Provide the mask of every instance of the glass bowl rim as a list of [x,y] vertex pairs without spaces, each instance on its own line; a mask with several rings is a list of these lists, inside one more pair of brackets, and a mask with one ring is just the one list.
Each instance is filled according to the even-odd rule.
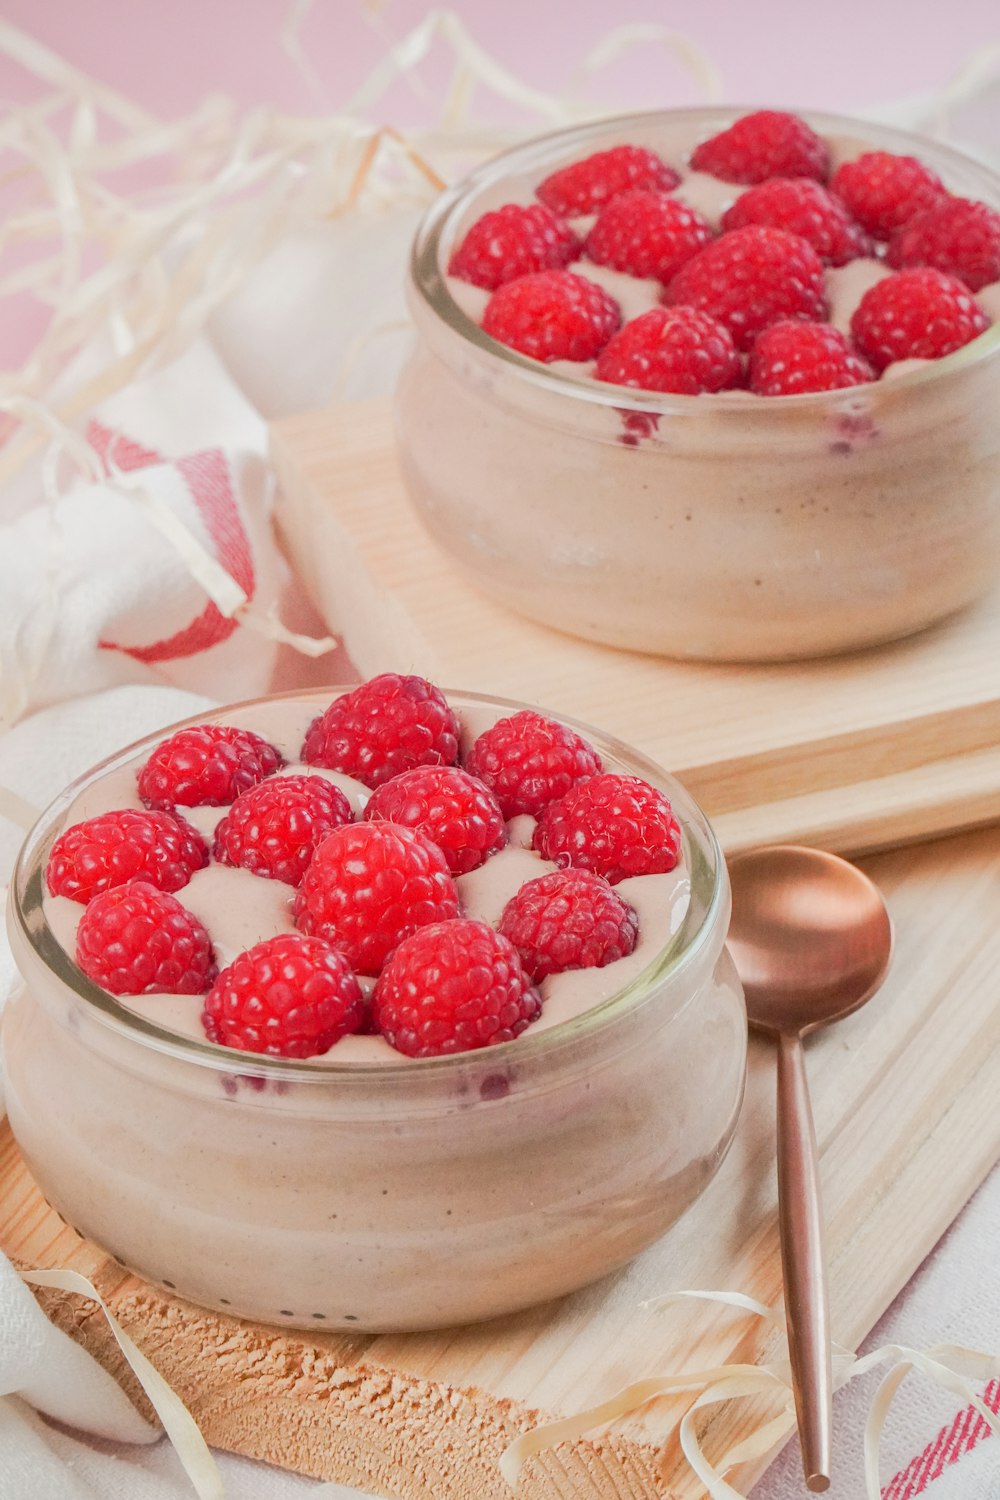
[[[474,192],[494,184],[527,160],[565,143],[584,142],[634,126],[645,128],[657,120],[727,123],[761,106],[719,104],[637,112],[601,117],[534,136],[490,158],[441,193],[424,214],[411,243],[409,277],[412,288],[431,313],[487,361],[495,361],[526,382],[554,396],[591,406],[635,409],[663,415],[706,414],[705,397],[650,391],[549,372],[546,366],[496,342],[465,312],[451,293],[439,259],[440,246]],[[845,405],[927,386],[989,358],[1000,346],[1000,317],[996,317],[989,328],[953,353],[885,381],[880,379],[858,387],[787,395],[762,403],[768,413],[799,411],[826,405]],[[894,145],[900,154],[914,155],[919,147],[963,171],[974,170],[992,187],[1000,210],[1000,172],[948,144],[882,122],[808,109],[792,111],[815,127],[827,129],[829,134],[856,132],[873,135],[870,150]],[[761,410],[760,401],[748,401],[746,392],[712,392],[711,410],[738,414],[744,421]]]
[[[420,1080],[436,1074],[449,1076],[466,1066],[504,1060],[527,1062],[613,1025],[621,1015],[651,998],[655,984],[692,966],[709,943],[728,902],[726,864],[715,832],[699,805],[682,784],[651,759],[614,736],[570,716],[497,695],[442,688],[446,699],[518,712],[527,708],[546,715],[591,739],[598,750],[631,764],[636,773],[666,784],[671,802],[678,808],[692,884],[696,878],[689,827],[699,834],[710,886],[705,893],[703,917],[693,924],[691,902],[678,929],[632,980],[603,1001],[573,1018],[495,1046],[430,1058],[401,1057],[398,1061],[337,1063],[321,1058],[300,1061],[230,1048],[204,1040],[188,1038],[133,1011],[84,975],[56,938],[44,916],[44,870],[51,844],[62,827],[59,820],[82,790],[179,729],[267,703],[317,700],[317,711],[360,685],[352,683],[266,695],[206,709],[164,726],[109,755],[70,782],[43,810],[22,841],[11,877],[7,917],[36,961],[87,1005],[103,1026],[151,1050],[230,1074],[242,1059],[245,1073],[315,1084],[371,1083],[375,1078]],[[679,997],[677,1011],[691,998]]]

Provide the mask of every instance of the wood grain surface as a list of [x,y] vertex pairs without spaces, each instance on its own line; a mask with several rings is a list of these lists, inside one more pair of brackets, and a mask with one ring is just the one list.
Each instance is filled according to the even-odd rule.
[[405,498],[394,451],[389,403],[374,400],[287,419],[272,429],[272,450],[282,484],[280,521],[298,570],[332,629],[339,631],[361,673],[409,669],[454,688],[471,688],[535,702],[599,725],[647,752],[679,776],[709,812],[726,847],[733,850],[764,841],[799,840],[854,854],[1000,819],[1000,591],[942,625],[891,646],[816,662],[761,666],[684,663],[601,647],[533,624],[487,598],[426,534]]

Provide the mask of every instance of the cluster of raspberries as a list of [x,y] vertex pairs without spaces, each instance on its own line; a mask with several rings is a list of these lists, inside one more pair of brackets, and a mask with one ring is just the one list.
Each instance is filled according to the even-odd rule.
[[[829,146],[802,118],[766,109],[749,115],[696,146],[688,166],[741,189],[722,217],[720,234],[684,199],[682,175],[646,146],[620,145],[562,167],[539,184],[532,205],[510,204],[485,214],[471,226],[450,258],[449,273],[492,293],[481,319],[486,333],[519,353],[540,361],[594,362],[595,379],[634,388],[691,395],[745,388],[758,395],[777,396],[844,388],[872,381],[896,360],[942,358],[984,332],[991,320],[973,294],[1000,279],[1000,214],[984,203],[952,196],[932,169],[913,157],[872,150],[831,170]],[[831,324],[824,271],[860,257],[878,258],[892,271],[866,290],[851,318],[850,337]],[[659,284],[660,305],[624,324],[617,300],[586,274],[587,262]]]
[[[609,964],[633,951],[639,933],[636,912],[613,887],[627,877],[672,871],[680,856],[681,830],[665,795],[642,779],[604,771],[595,748],[569,727],[527,709],[501,719],[476,739],[459,767],[460,724],[441,691],[423,678],[384,673],[334,701],[309,727],[300,754],[309,774],[285,770],[280,752],[254,732],[214,723],[182,728],[159,745],[138,772],[139,808],[110,811],[65,829],[53,843],[47,866],[48,890],[86,905],[77,930],[77,962],[87,976],[113,994],[204,994],[203,1025],[211,1041],[248,1051],[303,1058],[325,1053],[346,1033],[378,1032],[398,1051],[417,1058],[465,1051],[513,1039],[542,1013],[537,984],[551,973]],[[211,860],[287,884],[296,930],[263,939],[218,973],[210,932],[175,895]],[[526,814],[534,818],[533,848],[559,868],[524,884],[505,906],[498,928],[463,917],[456,877],[474,870],[508,843],[507,820]],[[226,806],[210,849],[182,812],[200,805]],[[372,792],[357,820],[344,792],[323,771],[345,774]]]

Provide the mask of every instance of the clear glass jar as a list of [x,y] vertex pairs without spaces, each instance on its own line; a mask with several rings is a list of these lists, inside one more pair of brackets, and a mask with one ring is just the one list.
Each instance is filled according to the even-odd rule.
[[[396,406],[398,449],[409,494],[429,531],[485,591],[527,617],[589,639],[651,653],[742,661],[806,657],[872,644],[914,632],[979,597],[1000,573],[1000,322],[948,358],[845,391],[766,399],[737,393],[689,397],[626,390],[551,370],[494,342],[463,312],[444,274],[451,248],[472,220],[503,201],[528,201],[529,188],[562,163],[627,140],[654,146],[679,167],[693,144],[730,123],[741,110],[714,108],[638,115],[555,133],[498,157],[437,199],[415,238],[408,291],[419,342],[399,384]],[[921,157],[957,193],[1000,205],[1000,177],[950,149],[904,132],[830,115],[804,116],[845,155],[876,148]]]
[[[88,981],[57,941],[42,908],[47,853],[82,790],[139,760],[167,731],[129,748],[72,785],[43,816],[22,850],[11,887],[7,925],[23,982],[3,1012],[0,1039],[8,1111],[15,1137],[44,1194],[67,1221],[140,1275],[208,1307],[287,1326],[381,1330],[426,1328],[485,1318],[568,1292],[620,1266],[666,1230],[706,1186],[730,1144],[743,1094],[747,1024],[740,986],[724,945],[729,913],[728,879],[713,832],[680,785],[631,749],[585,727],[608,768],[640,775],[665,789],[681,819],[692,894],[682,921],[639,978],[577,1018],[483,1051],[428,1060],[338,1064],[336,1055],[302,1062],[235,1052],[155,1025]],[[491,708],[497,716],[521,706],[457,693],[448,695],[456,710]],[[318,713],[335,694],[292,695]],[[242,705],[211,716],[227,721]]]

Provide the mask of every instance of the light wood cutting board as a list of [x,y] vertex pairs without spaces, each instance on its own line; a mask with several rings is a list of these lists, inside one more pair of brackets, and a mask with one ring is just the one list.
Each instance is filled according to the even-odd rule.
[[950,621],[902,643],[825,661],[761,667],[680,663],[596,646],[525,621],[484,596],[426,535],[406,501],[394,453],[389,403],[375,400],[291,418],[273,428],[272,449],[282,486],[281,522],[300,575],[363,675],[383,670],[417,671],[449,687],[479,689],[544,705],[595,723],[638,746],[675,772],[707,810],[728,850],[788,839],[857,853],[1000,819],[1000,591]]
[[[22,1164],[6,1126],[0,1132],[0,1247],[23,1265],[77,1267],[98,1283],[127,1329],[191,1407],[210,1443],[305,1472],[411,1500],[508,1500],[496,1463],[507,1442],[541,1413],[553,1415],[592,1405],[633,1377],[765,1356],[770,1343],[761,1329],[729,1313],[692,1305],[653,1315],[640,1306],[645,1297],[680,1288],[735,1289],[774,1305],[781,1296],[775,1213],[772,1059],[762,1043],[752,1047],[748,1096],[735,1144],[714,1183],[676,1227],[624,1272],[559,1302],[483,1326],[406,1337],[305,1335],[218,1318],[139,1281],[78,1237],[45,1204]],[[852,1348],[866,1334],[1000,1155],[996,1084],[1000,1071],[1000,1013],[995,990],[1000,961],[1000,830],[986,830],[870,858],[865,865],[887,893],[897,933],[897,955],[887,985],[868,1007],[808,1045],[825,1199],[834,1337]],[[524,1473],[524,1500],[699,1500],[703,1493],[678,1452],[676,1430],[683,1402],[658,1401],[639,1418],[533,1460]],[[74,1297],[45,1295],[55,1319],[120,1374],[119,1357],[98,1311]],[[720,1412],[705,1440],[709,1453],[725,1447],[767,1413],[736,1402]],[[746,1486],[756,1475],[746,1470],[735,1477]]]

